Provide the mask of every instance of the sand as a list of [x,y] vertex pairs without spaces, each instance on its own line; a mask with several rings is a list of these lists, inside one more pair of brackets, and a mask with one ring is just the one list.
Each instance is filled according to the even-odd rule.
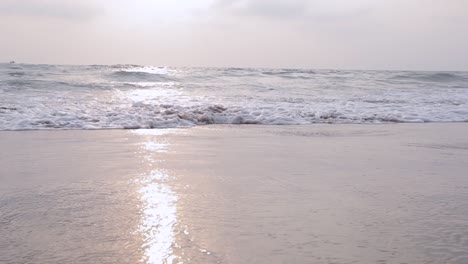
[[468,263],[468,123],[440,124],[265,126],[209,126],[185,129],[124,131],[40,131],[0,132],[0,226],[0,263],[135,263],[140,261],[150,263]]

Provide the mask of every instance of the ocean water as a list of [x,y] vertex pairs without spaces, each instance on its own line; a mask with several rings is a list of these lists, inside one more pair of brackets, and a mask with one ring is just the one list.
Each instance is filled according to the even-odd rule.
[[0,131],[0,207],[0,264],[122,263],[175,264],[242,264],[246,263],[265,264],[303,263],[324,264],[468,264],[468,178],[466,172],[468,161],[467,125],[463,124],[403,124],[396,126],[329,125],[276,127],[261,126],[207,127],[193,129],[29,131]]
[[0,64],[0,130],[75,129],[106,129],[187,127],[209,124],[244,124],[289,125],[324,123],[381,123],[404,122],[468,122],[468,72],[359,71],[327,70],[211,68],[176,68],[130,65],[99,65],[77,66],[19,64]]

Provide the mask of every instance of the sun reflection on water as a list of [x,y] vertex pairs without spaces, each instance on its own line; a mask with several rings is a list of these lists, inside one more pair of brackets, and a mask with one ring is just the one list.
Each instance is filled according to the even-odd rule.
[[[138,181],[139,187],[138,192],[142,204],[140,224],[137,231],[142,235],[144,241],[143,248],[144,254],[142,261],[149,264],[177,263],[177,256],[173,253],[173,248],[175,244],[175,234],[174,229],[177,222],[177,205],[178,195],[173,191],[168,183],[170,176],[167,172],[157,169],[151,170]],[[141,145],[144,154],[143,158],[144,162],[151,167],[158,161],[157,155],[167,151],[168,144],[155,137],[169,134],[172,130],[139,130],[132,133],[136,134],[147,138]]]
[[145,259],[146,263],[154,264],[165,263],[173,263],[175,257],[173,253],[172,247],[174,243],[174,226],[177,222],[176,211],[176,206],[177,196],[164,182],[168,176],[163,172],[156,170],[139,182],[143,185],[139,190],[143,204],[142,219],[139,230],[144,237],[145,243],[144,247],[145,253]]

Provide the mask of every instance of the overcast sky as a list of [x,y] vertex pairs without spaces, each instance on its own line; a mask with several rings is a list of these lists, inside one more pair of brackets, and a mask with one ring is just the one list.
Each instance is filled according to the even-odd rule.
[[397,69],[420,70],[468,70],[468,0],[195,0],[22,0],[0,0],[0,61],[16,60],[20,62],[70,64],[122,64],[126,63],[165,66],[268,67],[279,68]]

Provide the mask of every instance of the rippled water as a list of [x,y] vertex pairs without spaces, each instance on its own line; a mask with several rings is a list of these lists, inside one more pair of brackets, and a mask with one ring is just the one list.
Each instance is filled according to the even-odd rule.
[[[2,149],[10,148],[9,154],[0,153],[0,263],[146,263],[150,264],[177,263],[173,250],[176,233],[175,226],[177,222],[177,196],[168,183],[174,179],[170,174],[157,168],[158,163],[157,154],[165,151],[164,147],[139,132],[138,136],[121,134],[116,137],[110,132],[101,131],[91,137],[85,136],[86,131],[77,131],[77,134],[42,134],[27,134],[30,132],[15,132],[0,135]],[[22,138],[28,143],[17,149],[18,137]]]
[[468,122],[468,72],[341,71],[335,70],[248,69],[228,68],[174,68],[131,65],[98,65],[76,66],[13,64],[0,64],[0,130],[42,129],[82,129],[183,127],[207,124],[267,124],[356,123],[418,122]]
[[468,180],[465,176],[467,167],[468,147],[465,142],[467,129],[465,124],[418,124],[414,125],[382,126],[218,127],[191,129],[175,129],[83,131],[0,131],[0,140],[0,161],[0,263],[146,263],[150,264],[183,263],[303,263],[425,264],[429,263],[466,264],[468,259]]

